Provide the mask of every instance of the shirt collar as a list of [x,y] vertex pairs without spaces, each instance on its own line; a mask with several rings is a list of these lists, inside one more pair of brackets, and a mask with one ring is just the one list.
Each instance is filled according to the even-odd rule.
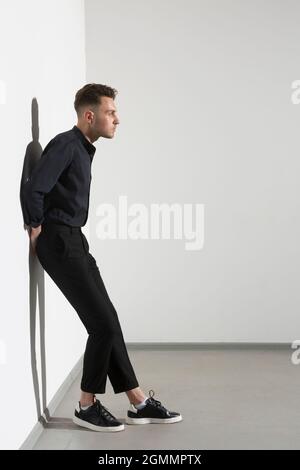
[[74,125],[73,129],[72,129],[79,138],[83,144],[90,156],[92,162],[96,149],[96,148],[85,136],[79,128],[75,125]]

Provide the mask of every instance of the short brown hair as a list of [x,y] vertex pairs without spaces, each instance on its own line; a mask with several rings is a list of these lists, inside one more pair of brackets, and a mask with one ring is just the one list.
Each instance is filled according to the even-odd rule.
[[84,86],[79,90],[77,92],[75,96],[74,107],[78,115],[80,111],[83,106],[90,105],[96,105],[101,104],[101,96],[106,96],[115,99],[116,94],[118,93],[117,90],[108,86],[100,84],[91,83]]

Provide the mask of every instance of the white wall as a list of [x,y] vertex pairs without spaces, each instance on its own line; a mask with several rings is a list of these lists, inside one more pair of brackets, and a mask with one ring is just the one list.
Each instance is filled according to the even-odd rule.
[[[18,448],[36,422],[36,409],[31,375],[29,295],[28,238],[23,230],[19,198],[19,184],[26,149],[31,140],[31,101],[36,96],[39,107],[40,144],[44,147],[53,136],[72,127],[75,122],[73,107],[74,92],[86,81],[105,83],[120,90],[116,101],[121,122],[114,140],[99,140],[94,160],[90,212],[91,246],[111,297],[118,310],[126,341],[293,341],[299,330],[299,259],[298,182],[299,166],[297,137],[300,108],[290,103],[291,83],[297,79],[300,42],[299,22],[300,8],[298,1],[188,0],[142,2],[138,0],[107,2],[86,0],[86,70],[84,47],[84,0],[55,0],[51,2],[28,1],[0,2],[0,111],[2,169],[1,200],[2,229],[0,345],[1,403],[0,448]],[[139,202],[150,208],[150,203],[199,203],[205,206],[204,245],[201,251],[186,251],[184,240],[99,240],[96,235],[99,220],[97,210],[103,201],[117,205],[119,195],[128,195],[128,204]],[[46,321],[47,401],[48,403],[83,351],[86,334],[75,313],[46,275]],[[41,363],[37,341],[37,365]]]
[[[299,23],[300,5],[298,1],[184,0],[161,1],[117,0],[111,3],[97,0],[86,0],[86,28],[87,80],[111,85],[119,90],[116,102],[121,122],[114,141],[99,140],[93,164],[92,202],[90,208],[90,229],[91,243],[112,299],[117,307],[127,341],[222,341],[289,342],[297,338],[300,326],[299,305],[299,184],[299,138],[300,106],[291,105],[291,82],[299,77],[300,35]],[[97,208],[105,202],[117,205],[119,195],[128,195],[128,205],[138,202],[148,207],[152,203],[201,203],[205,206],[203,250],[185,251],[183,240],[98,240],[96,233],[98,223]]]
[[[1,130],[0,149],[2,166],[1,203],[1,305],[0,328],[0,372],[1,376],[0,399],[1,407],[0,448],[18,448],[36,423],[37,415],[31,374],[29,298],[28,236],[24,230],[19,200],[19,186],[25,152],[31,140],[31,102],[35,96],[39,106],[40,143],[43,148],[54,135],[70,128],[76,123],[73,108],[74,93],[85,81],[84,26],[84,4],[82,0],[53,0],[49,2],[30,0],[24,1],[0,2],[0,90],[6,87],[6,97],[0,93],[0,122]],[[82,353],[86,338],[85,332],[75,313],[50,279],[46,275],[46,354],[47,376],[47,402],[49,402]],[[40,369],[39,343],[37,339],[37,364]]]

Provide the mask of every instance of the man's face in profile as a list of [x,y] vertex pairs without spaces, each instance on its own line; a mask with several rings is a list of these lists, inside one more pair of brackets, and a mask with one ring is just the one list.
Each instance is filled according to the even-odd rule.
[[91,125],[95,137],[113,138],[115,133],[116,127],[120,123],[117,115],[117,110],[113,99],[109,97],[103,96],[101,98],[101,103],[93,108],[94,116],[92,127]]

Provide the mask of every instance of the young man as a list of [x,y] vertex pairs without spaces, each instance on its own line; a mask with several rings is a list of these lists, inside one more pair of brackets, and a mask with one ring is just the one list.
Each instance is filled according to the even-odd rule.
[[83,372],[81,383],[81,396],[72,421],[79,425],[97,431],[122,431],[124,427],[94,395],[105,393],[106,381],[108,375],[115,393],[126,392],[131,408],[127,411],[126,423],[131,424],[160,423],[174,423],[182,420],[180,413],[169,411],[157,400],[153,398],[154,392],[150,390],[148,399],[140,388],[128,355],[117,313],[109,297],[102,279],[95,259],[89,251],[89,244],[81,229],[85,225],[88,215],[91,174],[91,165],[96,149],[92,143],[101,137],[113,139],[119,120],[114,100],[117,93],[116,89],[100,84],[87,84],[76,93],[74,105],[79,120],[73,128],[54,137],[45,148],[30,177],[23,183],[21,192],[23,217],[29,233],[32,253],[37,255],[41,264],[77,312],[89,335],[84,355]]

